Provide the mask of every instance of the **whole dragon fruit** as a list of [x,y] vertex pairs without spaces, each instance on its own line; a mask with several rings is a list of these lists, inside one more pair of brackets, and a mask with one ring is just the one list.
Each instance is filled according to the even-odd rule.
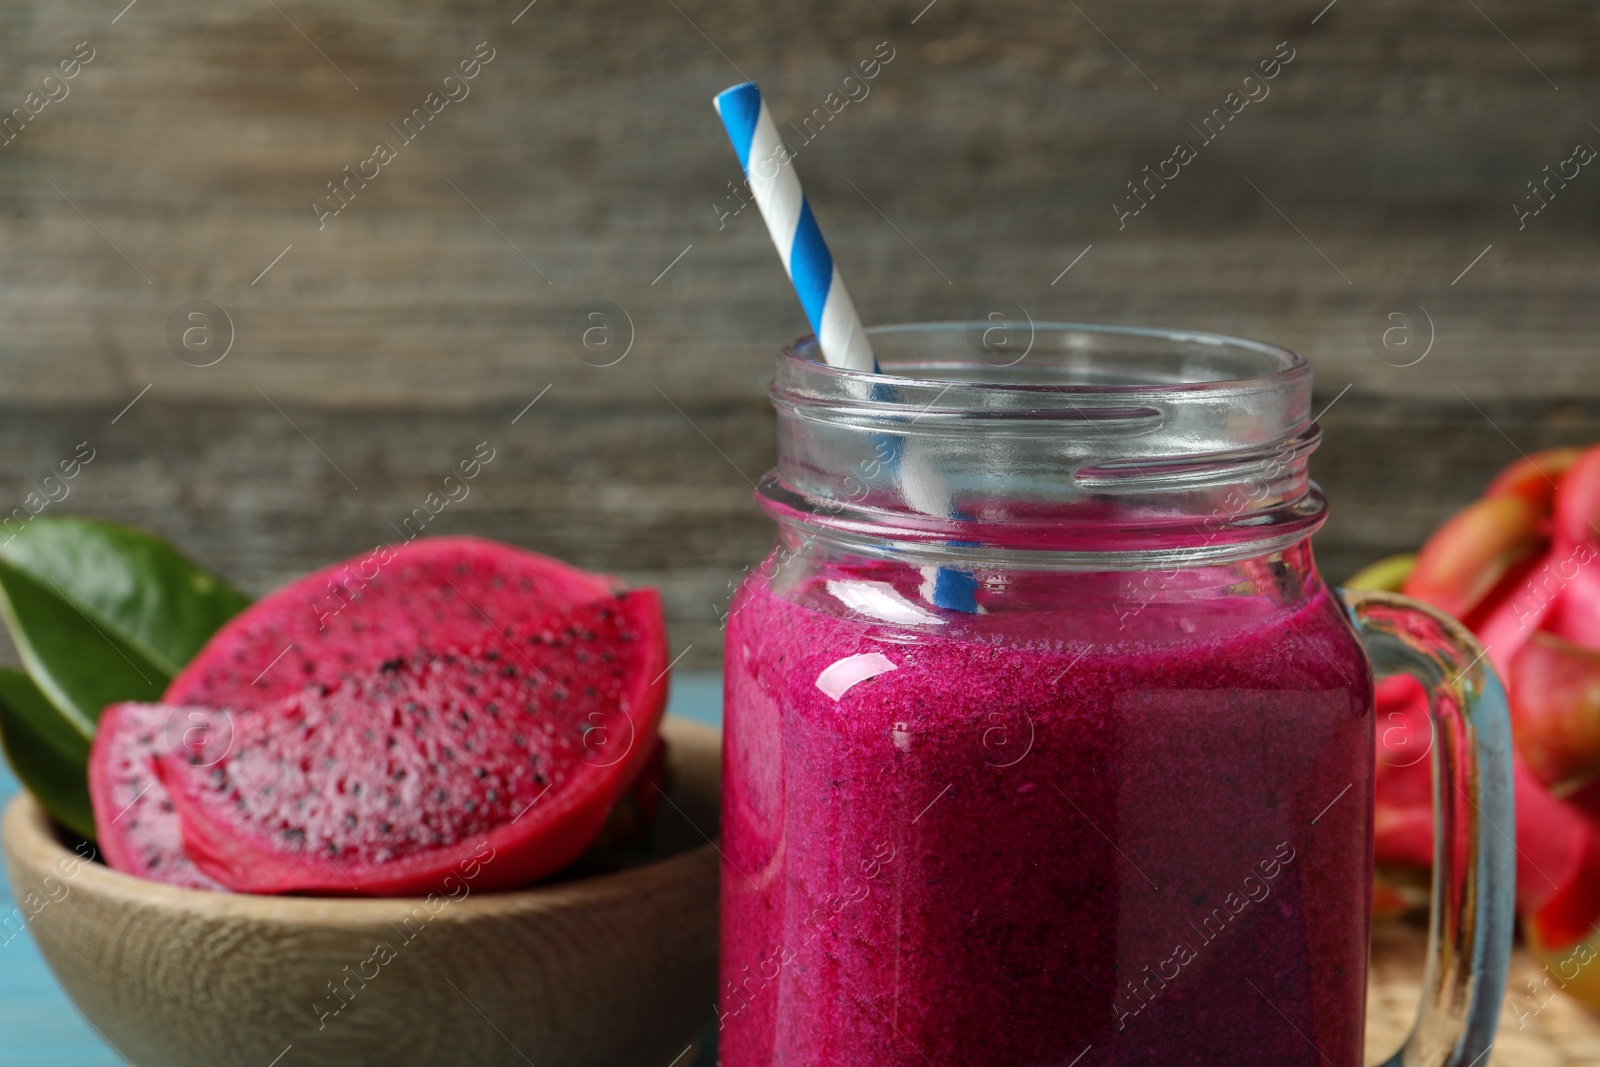
[[[1583,968],[1600,953],[1600,679],[1600,474],[1600,445],[1589,449],[1561,448],[1526,456],[1494,478],[1482,497],[1439,527],[1416,556],[1385,560],[1352,579],[1353,586],[1394,588],[1458,617],[1478,636],[1508,688],[1515,741],[1517,901],[1529,947],[1558,970],[1563,989],[1600,1008],[1600,968]],[[1380,869],[1379,905],[1398,902],[1393,890],[1432,862],[1432,823],[1427,711],[1421,688],[1408,678],[1393,678],[1380,685],[1375,849]]]

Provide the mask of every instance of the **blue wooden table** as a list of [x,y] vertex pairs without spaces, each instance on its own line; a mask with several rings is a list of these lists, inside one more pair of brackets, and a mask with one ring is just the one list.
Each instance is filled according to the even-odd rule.
[[[107,1046],[58,989],[30,937],[18,937],[0,945],[0,1067],[116,1067],[124,1062]],[[721,715],[721,680],[717,675],[689,673],[674,676],[669,712],[719,726]],[[0,808],[18,791],[19,785],[0,759]],[[7,885],[0,879],[0,915],[9,914],[16,905]],[[707,1048],[696,1067],[710,1067],[715,1061],[715,1048]]]
[[[21,936],[0,944],[0,1067],[113,1067],[123,1062],[76,1011],[57,987],[30,936]],[[9,802],[20,788],[5,762],[0,759],[0,807]],[[16,906],[7,883],[0,879],[0,916],[10,915]]]

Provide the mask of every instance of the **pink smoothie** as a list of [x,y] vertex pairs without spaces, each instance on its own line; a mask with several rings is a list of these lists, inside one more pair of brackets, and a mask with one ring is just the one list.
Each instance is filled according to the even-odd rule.
[[745,584],[728,621],[723,821],[721,1057],[723,1067],[988,1067],[1154,1065],[1357,1067],[1362,1063],[1372,828],[1373,726],[1368,666],[1341,613],[1325,590],[1276,598],[1233,590],[1200,604],[1096,609],[1092,590],[1043,590],[1036,611],[1023,591],[983,616],[946,615],[918,602],[915,574],[860,572]]

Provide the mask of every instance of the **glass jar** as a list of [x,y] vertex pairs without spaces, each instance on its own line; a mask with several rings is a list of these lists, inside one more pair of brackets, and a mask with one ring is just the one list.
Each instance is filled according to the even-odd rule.
[[1268,345],[1197,333],[1042,324],[1000,346],[983,327],[953,323],[870,330],[882,373],[873,376],[824,366],[810,340],[784,350],[771,396],[778,413],[779,461],[757,493],[778,528],[776,547],[729,606],[726,653],[720,1043],[723,1067],[1186,1064],[1359,1066],[1362,1062],[1373,821],[1373,673],[1412,672],[1434,691],[1438,769],[1460,788],[1442,793],[1431,975],[1407,1064],[1468,1064],[1491,1040],[1511,935],[1512,848],[1477,819],[1510,825],[1510,757],[1504,699],[1469,634],[1446,618],[1389,594],[1334,596],[1316,570],[1309,542],[1326,506],[1306,467],[1321,434],[1310,413],[1311,369],[1299,355]]

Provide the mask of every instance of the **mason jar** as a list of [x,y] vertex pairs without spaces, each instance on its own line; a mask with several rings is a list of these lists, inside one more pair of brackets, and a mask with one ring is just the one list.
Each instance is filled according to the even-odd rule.
[[881,373],[827,367],[809,338],[782,351],[773,389],[780,457],[756,495],[778,530],[772,554],[741,584],[728,613],[725,688],[720,1056],[725,1067],[871,1067],[1174,1064],[1361,1067],[1373,857],[1374,674],[1414,673],[1432,692],[1439,842],[1428,980],[1417,1030],[1391,1063],[1471,1065],[1491,1042],[1512,934],[1513,847],[1491,825],[1511,826],[1509,730],[1502,692],[1469,633],[1445,616],[1389,593],[1335,594],[1317,571],[1310,543],[1327,507],[1306,466],[1319,441],[1309,364],[1284,348],[1204,333],[1044,324],[999,343],[981,323],[890,326],[869,331]]

